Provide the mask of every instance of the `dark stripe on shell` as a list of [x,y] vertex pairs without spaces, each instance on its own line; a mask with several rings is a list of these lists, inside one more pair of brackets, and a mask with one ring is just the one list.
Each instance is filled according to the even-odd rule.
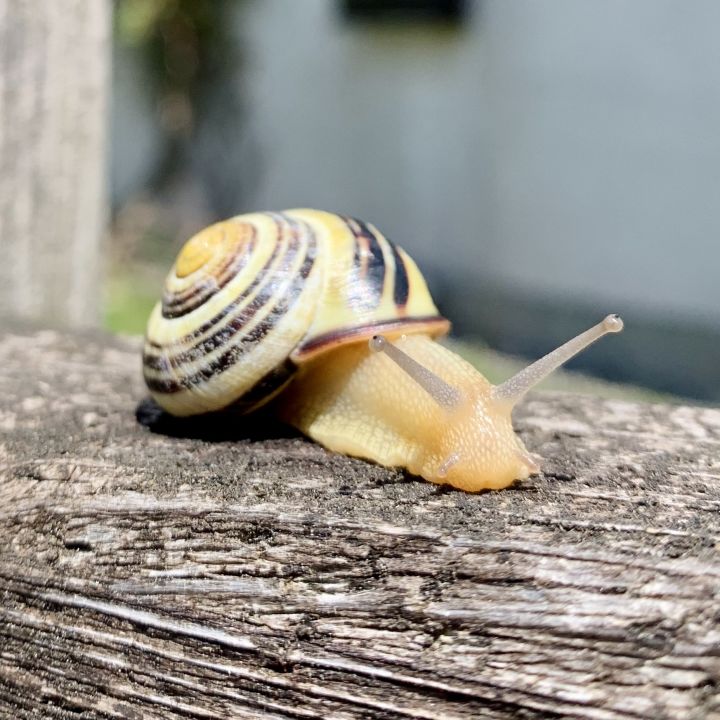
[[389,320],[381,320],[373,324],[337,330],[314,337],[307,342],[300,345],[292,354],[293,359],[298,362],[317,352],[345,342],[360,342],[382,332],[389,332],[408,327],[408,334],[413,332],[412,327],[417,325],[417,333],[426,330],[431,336],[438,336],[447,333],[450,328],[450,322],[441,316],[413,317],[405,317]]
[[[149,348],[156,352],[167,353],[175,346],[181,347],[195,341],[197,337],[203,335],[217,325],[248,298],[258,287],[267,275],[278,256],[280,247],[278,243],[263,267],[243,293],[230,303],[225,306],[212,318],[201,325],[192,333],[184,336],[169,346],[164,346],[146,339],[146,352],[143,360],[149,367],[153,367],[154,360],[158,357],[147,352]],[[219,336],[223,331],[224,326],[212,336],[219,340]],[[186,353],[190,352],[199,345],[197,344]]]
[[168,319],[180,317],[191,312],[199,307],[231,281],[246,265],[250,254],[254,251],[256,239],[256,229],[250,225],[252,235],[241,251],[232,254],[215,275],[207,278],[201,283],[192,286],[183,292],[175,294],[165,292],[162,299],[162,316]]
[[[210,353],[224,346],[254,318],[257,313],[267,306],[274,297],[272,283],[268,282],[269,287],[263,288],[251,302],[247,305],[235,316],[231,318],[214,333],[208,337],[198,342],[188,349],[173,355],[169,354],[170,347],[166,349],[166,355],[153,356],[146,352],[144,360],[145,364],[148,368],[157,369],[156,364],[159,359],[167,360],[173,368],[180,368],[187,363],[200,360]],[[288,272],[296,255],[288,253],[283,258],[283,264],[278,270],[282,272]],[[237,301],[233,301],[226,310],[238,305]]]
[[242,397],[229,405],[226,409],[247,413],[253,411],[279,393],[290,381],[297,371],[297,366],[288,359],[283,364],[272,370],[255,383]]
[[[313,263],[311,259],[307,258],[300,273],[301,277],[295,280],[291,289],[292,303],[285,300],[274,308],[269,315],[247,334],[242,337],[238,342],[196,373],[182,377],[160,378],[146,377],[146,382],[150,390],[160,393],[170,394],[195,387],[213,378],[236,364],[244,354],[248,352],[270,332],[276,323],[278,318],[284,315],[298,297],[302,288],[302,283],[309,273]],[[233,329],[233,335],[243,328]]]
[[[172,346],[163,346],[157,343],[147,340],[144,362],[149,368],[161,370],[156,364],[162,356],[149,353],[148,348],[161,353],[168,354],[174,345],[180,347],[193,342],[200,336],[205,334],[217,325],[247,299],[265,280],[269,281],[278,269],[271,269],[280,254],[281,244],[278,240],[270,256],[247,288],[231,302],[226,305],[212,318],[199,327],[193,332],[174,342]],[[222,344],[222,335],[228,326],[224,324],[213,336],[196,344],[190,349],[171,356],[174,364],[197,358],[218,347]],[[287,271],[297,253],[284,255],[282,271]],[[296,250],[292,242],[298,238],[293,232],[289,249]],[[278,236],[282,231],[282,226],[274,215],[278,229]],[[256,310],[251,313],[247,319],[256,314]]]
[[[156,359],[146,353],[146,366],[167,373],[164,378],[146,377],[146,383],[152,391],[169,394],[198,386],[233,366],[257,343],[270,333],[280,318],[289,311],[302,293],[303,287],[315,261],[315,237],[310,234],[306,253],[303,262],[286,291],[277,303],[251,331],[207,365],[192,375],[179,376],[177,372],[184,361],[202,358],[207,352],[227,344],[238,334],[250,319],[277,297],[274,284],[270,282],[240,314],[212,336],[189,350],[172,357],[161,356]],[[283,261],[283,269],[287,274],[296,256],[297,247],[292,242]],[[293,232],[292,240],[297,240],[297,222],[279,214],[275,217],[286,221]]]
[[[230,255],[217,272],[210,276],[206,276],[202,282],[195,283],[183,291],[175,293],[169,291],[163,292],[162,305],[163,317],[170,319],[187,313],[204,303],[210,296],[222,288],[237,272],[246,262],[247,254],[243,252]],[[235,263],[239,263],[240,267],[234,270]]]
[[404,310],[408,300],[409,294],[409,281],[406,267],[402,256],[395,244],[390,241],[388,241],[392,251],[395,265],[395,273],[393,293],[393,299],[395,304],[400,310]]
[[356,291],[349,299],[351,304],[364,310],[372,310],[380,304],[382,297],[386,273],[385,258],[380,239],[365,222],[351,217],[342,217],[355,239],[354,266],[357,270],[357,284],[353,286]]

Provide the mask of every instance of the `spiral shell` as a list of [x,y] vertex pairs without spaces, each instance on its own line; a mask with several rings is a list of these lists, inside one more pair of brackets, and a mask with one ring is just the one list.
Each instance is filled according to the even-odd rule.
[[208,227],[190,239],[183,248],[167,278],[162,299],[153,310],[148,324],[143,359],[145,381],[154,398],[164,408],[175,415],[192,415],[236,405],[242,411],[252,410],[281,391],[302,363],[341,344],[363,340],[378,332],[443,334],[450,326],[438,313],[417,266],[406,253],[382,236],[373,226],[351,218],[315,210],[292,210],[242,215]]

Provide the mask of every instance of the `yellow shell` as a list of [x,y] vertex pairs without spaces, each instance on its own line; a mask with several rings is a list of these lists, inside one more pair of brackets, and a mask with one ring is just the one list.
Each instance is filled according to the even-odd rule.
[[153,310],[148,324],[143,360],[144,377],[153,397],[163,408],[176,415],[193,415],[233,406],[247,412],[269,400],[285,387],[299,366],[334,347],[367,339],[378,332],[435,335],[445,334],[450,326],[438,313],[417,265],[405,252],[382,236],[373,226],[351,218],[315,210],[290,210],[241,215],[208,227],[186,242],[167,278],[163,297]]

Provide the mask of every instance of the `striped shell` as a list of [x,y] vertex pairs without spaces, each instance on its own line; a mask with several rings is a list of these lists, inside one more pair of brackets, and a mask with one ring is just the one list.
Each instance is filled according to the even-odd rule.
[[365,340],[377,332],[443,334],[450,325],[438,313],[416,264],[406,253],[382,236],[373,226],[351,218],[314,210],[290,210],[237,216],[204,229],[185,244],[167,278],[162,299],[153,310],[148,323],[143,359],[144,378],[152,395],[163,408],[176,415],[192,415],[233,406],[247,412],[266,402],[286,385],[302,363],[341,344]]

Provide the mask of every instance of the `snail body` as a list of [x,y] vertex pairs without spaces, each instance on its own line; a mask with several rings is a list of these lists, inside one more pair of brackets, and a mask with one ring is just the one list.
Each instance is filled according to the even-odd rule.
[[373,226],[351,218],[315,210],[292,210],[279,213],[255,213],[238,216],[208,227],[186,242],[167,278],[164,293],[149,319],[143,356],[144,378],[152,396],[164,410],[176,415],[193,415],[230,408],[247,413],[273,400],[278,415],[327,448],[390,466],[400,466],[435,483],[446,483],[469,491],[503,487],[538,470],[537,464],[512,429],[511,408],[533,384],[599,336],[623,328],[619,318],[611,316],[501,385],[494,388],[474,367],[434,340],[449,331],[449,322],[438,313],[419,269],[406,253],[381,235]]

